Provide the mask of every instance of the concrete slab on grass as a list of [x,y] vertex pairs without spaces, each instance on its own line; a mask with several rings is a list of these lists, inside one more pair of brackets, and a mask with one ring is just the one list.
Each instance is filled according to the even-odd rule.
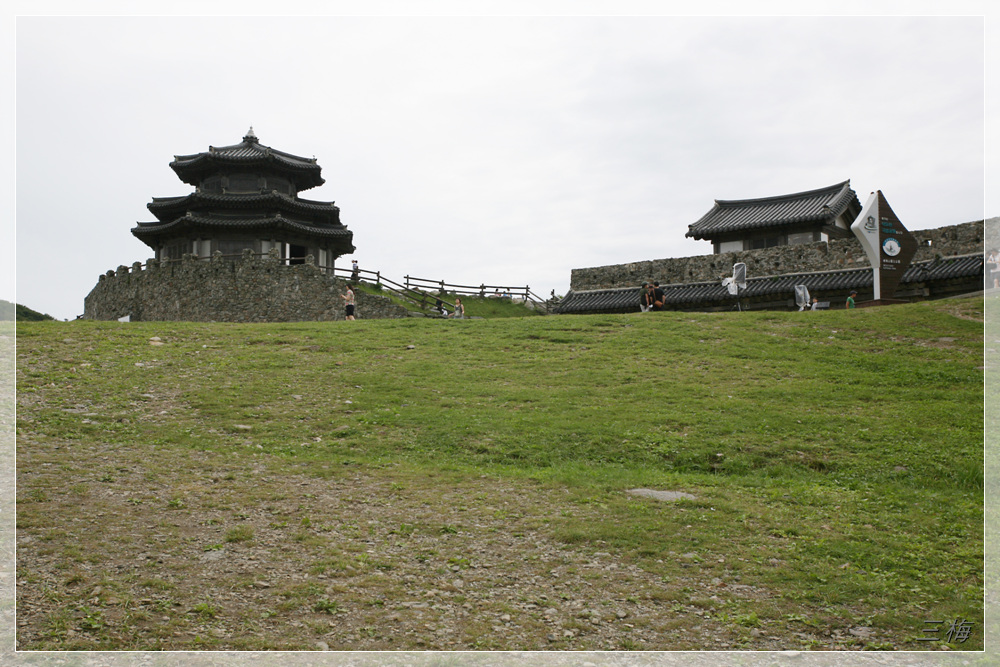
[[653,498],[657,500],[666,501],[675,501],[681,499],[695,499],[694,495],[684,492],[666,491],[647,489],[631,489],[626,492],[633,495]]

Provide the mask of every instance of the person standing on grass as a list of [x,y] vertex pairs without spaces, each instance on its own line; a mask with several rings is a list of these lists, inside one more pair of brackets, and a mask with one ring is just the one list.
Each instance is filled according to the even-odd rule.
[[640,299],[640,312],[647,312],[649,309],[648,286],[648,282],[643,282],[640,291],[639,295]]
[[650,297],[650,310],[655,311],[659,311],[663,310],[665,295],[658,282],[654,281],[651,288]]
[[460,298],[456,297],[454,305],[455,310],[451,317],[455,319],[464,319],[464,307],[462,303]]
[[853,309],[856,307],[855,298],[857,295],[857,291],[852,290],[849,295],[846,301],[845,308],[848,309]]
[[350,285],[347,285],[346,293],[341,296],[345,302],[345,319],[349,321],[355,320],[355,295]]

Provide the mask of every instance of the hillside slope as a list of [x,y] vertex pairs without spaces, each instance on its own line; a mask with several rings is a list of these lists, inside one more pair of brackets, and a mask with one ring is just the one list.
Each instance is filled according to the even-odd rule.
[[[462,649],[627,650],[816,648],[933,650],[946,641],[921,641],[928,619],[968,619],[974,631],[956,649],[983,646],[983,302],[982,298],[850,311],[803,313],[663,313],[462,321],[416,320],[244,325],[181,323],[18,323],[18,649]],[[636,489],[682,493],[670,503],[628,492]]]

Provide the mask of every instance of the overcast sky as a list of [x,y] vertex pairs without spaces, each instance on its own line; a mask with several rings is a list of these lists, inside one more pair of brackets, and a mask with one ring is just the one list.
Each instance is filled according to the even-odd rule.
[[[198,17],[22,16],[16,20],[16,301],[64,320],[83,313],[84,298],[104,271],[154,256],[129,230],[138,222],[155,220],[145,207],[154,198],[191,193],[168,166],[174,157],[239,142],[251,125],[262,144],[318,160],[327,183],[302,194],[308,199],[337,202],[362,266],[400,281],[406,274],[464,284],[529,285],[539,295],[567,292],[572,268],[711,253],[711,244],[684,238],[686,230],[719,199],[763,197],[819,188],[849,179],[862,202],[879,188],[908,229],[924,229],[1000,215],[1000,210],[985,210],[984,17],[910,17],[442,16]],[[12,278],[2,276],[0,298],[14,299]]]

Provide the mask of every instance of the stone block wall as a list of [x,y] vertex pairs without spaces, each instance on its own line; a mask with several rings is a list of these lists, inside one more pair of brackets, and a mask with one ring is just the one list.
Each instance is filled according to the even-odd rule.
[[985,248],[987,252],[992,249],[1000,249],[1000,217],[986,219],[984,226]]
[[[869,261],[857,239],[852,237],[816,243],[776,247],[756,250],[678,258],[650,260],[631,263],[571,270],[571,290],[578,291],[636,286],[645,281],[657,281],[664,285],[697,282],[720,281],[731,274],[734,263],[746,263],[748,276],[755,277],[807,272],[869,267]],[[933,229],[912,232],[920,244],[914,261],[929,260],[939,256],[946,257],[984,252],[984,221],[979,221]]]
[[[97,284],[85,299],[84,319],[115,320],[128,316],[133,321],[275,322],[344,320],[343,295],[346,282],[324,273],[307,258],[306,264],[287,266],[274,257],[259,259],[246,254],[236,262],[215,257],[208,261],[186,256],[179,262],[159,262],[150,258],[145,266],[137,262],[130,267],[122,266],[101,276]],[[356,291],[357,319],[381,319],[407,317],[408,311],[385,298]]]

